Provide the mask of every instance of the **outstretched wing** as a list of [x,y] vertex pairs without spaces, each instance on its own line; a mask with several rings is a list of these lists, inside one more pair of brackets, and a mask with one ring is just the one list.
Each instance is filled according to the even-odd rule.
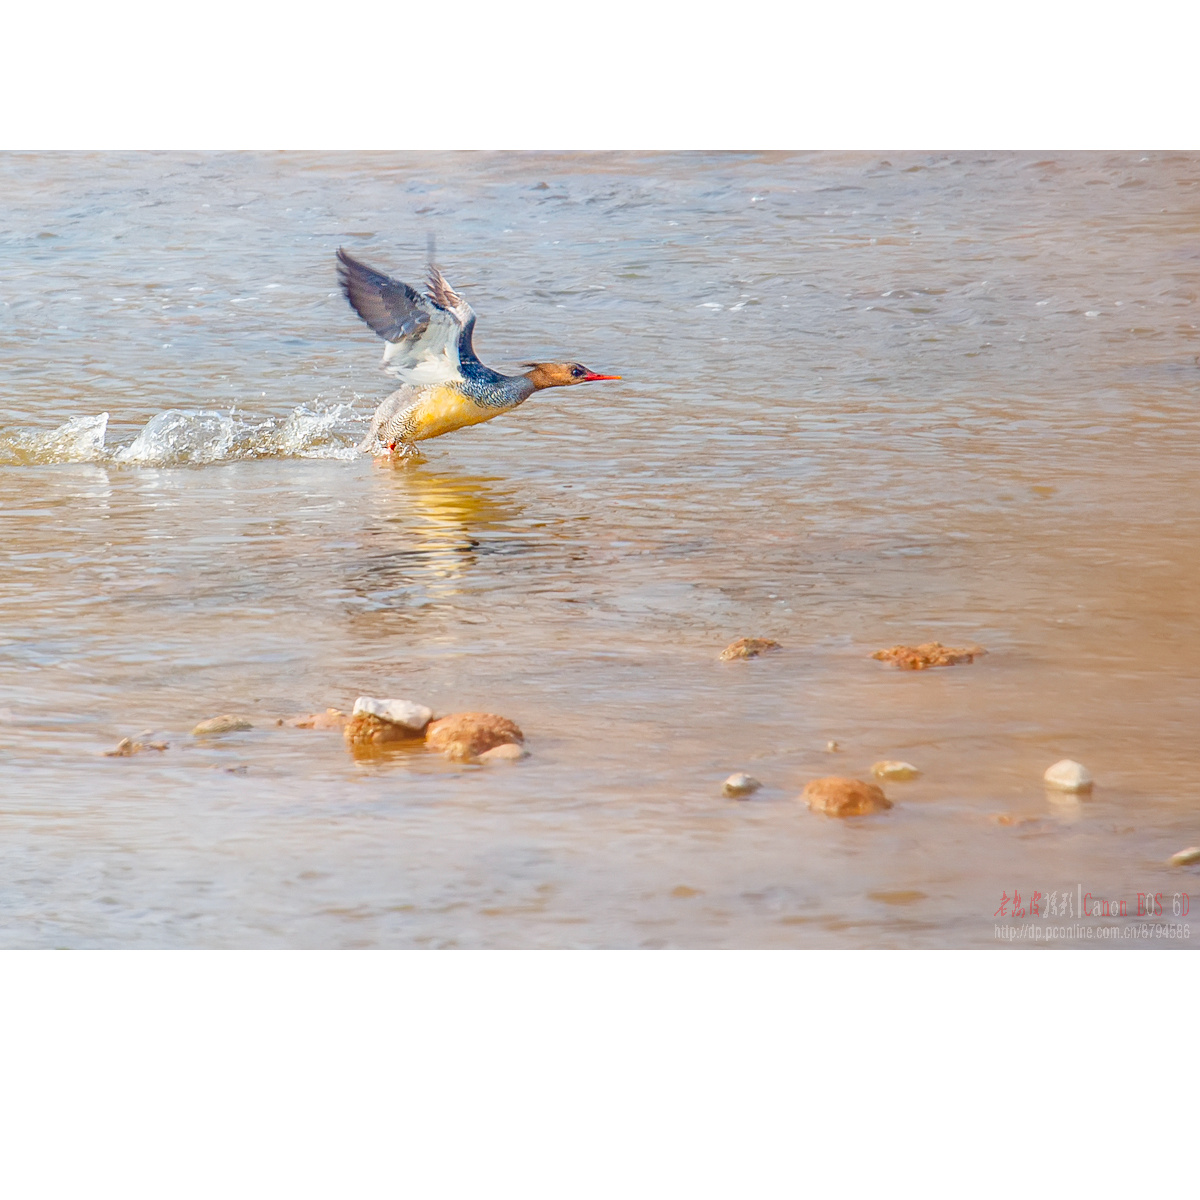
[[459,323],[461,329],[458,345],[460,365],[481,365],[474,352],[472,343],[476,317],[468,303],[456,293],[437,267],[431,261],[428,271],[427,297],[439,308],[450,312]]
[[468,304],[455,294],[435,267],[430,269],[430,293],[423,296],[404,283],[376,271],[338,249],[338,279],[351,306],[368,325],[387,342],[383,360],[384,369],[410,384],[433,384],[461,380],[463,361],[477,362],[470,343],[475,317]]

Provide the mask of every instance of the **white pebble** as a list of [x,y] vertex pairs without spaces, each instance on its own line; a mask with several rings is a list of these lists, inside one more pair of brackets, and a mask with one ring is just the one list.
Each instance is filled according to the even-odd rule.
[[1044,781],[1047,786],[1064,792],[1080,792],[1090,790],[1093,786],[1093,778],[1083,765],[1073,760],[1063,759],[1047,769],[1044,775]]
[[378,699],[361,696],[354,702],[353,715],[367,714],[418,733],[429,723],[433,716],[432,710],[424,706],[409,701],[397,699]]
[[887,760],[875,763],[871,769],[873,774],[878,778],[896,781],[904,781],[913,779],[920,775],[920,770],[908,762]]
[[1174,866],[1190,865],[1200,861],[1200,847],[1190,847],[1175,854],[1168,860],[1168,864]]
[[762,786],[760,781],[745,773],[735,773],[726,779],[723,785],[723,792],[727,797],[736,798],[744,798],[752,794]]

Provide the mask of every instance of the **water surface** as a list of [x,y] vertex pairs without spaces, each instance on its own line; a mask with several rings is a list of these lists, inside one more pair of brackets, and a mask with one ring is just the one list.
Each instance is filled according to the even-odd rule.
[[[924,947],[993,945],[1001,897],[1041,891],[1121,898],[1200,891],[1197,868],[1167,868],[1169,854],[1200,842],[1199,437],[1200,157],[1193,155],[74,155],[0,157],[0,938],[5,946],[336,947]],[[336,247],[418,283],[431,231],[446,273],[479,313],[476,350],[501,370],[536,358],[577,360],[625,381],[544,393],[500,420],[425,444],[425,462],[382,467],[352,452],[389,380],[377,370],[381,346],[335,290]],[[336,735],[277,726],[279,717],[352,703],[360,693],[505,714],[522,726],[532,757],[507,769],[458,766],[421,753],[356,763]],[[889,786],[889,814],[843,823],[810,813],[795,799],[809,777],[864,773],[880,758],[909,759],[923,776]],[[869,659],[878,647],[933,639],[989,649],[974,665],[908,674]],[[1040,785],[1044,768],[1064,756],[1082,760],[1099,780],[1091,799],[1055,802]],[[754,662],[720,664],[719,650],[739,635],[775,637],[784,649]],[[249,717],[253,730],[204,741],[189,736],[196,721],[229,710]],[[170,742],[165,753],[104,758],[121,737],[147,734]],[[725,801],[719,783],[740,769],[766,784],[751,802]],[[1039,820],[999,826],[1000,812]]]

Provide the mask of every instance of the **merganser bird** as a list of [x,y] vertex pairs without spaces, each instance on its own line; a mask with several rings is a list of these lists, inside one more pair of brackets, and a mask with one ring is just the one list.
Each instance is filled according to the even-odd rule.
[[483,365],[473,351],[472,337],[476,319],[471,307],[453,290],[436,266],[430,263],[426,295],[369,267],[338,248],[338,280],[353,310],[386,342],[382,367],[402,380],[402,386],[379,404],[359,452],[413,454],[414,443],[487,421],[518,406],[537,390],[622,377],[595,373],[577,363],[525,363],[530,369],[522,375],[506,376]]

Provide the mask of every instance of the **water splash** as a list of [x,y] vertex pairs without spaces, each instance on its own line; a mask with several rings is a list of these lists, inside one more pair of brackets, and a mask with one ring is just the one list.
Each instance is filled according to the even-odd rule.
[[10,439],[0,439],[0,463],[69,463],[102,461],[106,456],[105,439],[109,415],[106,411],[96,416],[73,418],[52,431],[41,433],[20,433]]
[[228,457],[236,433],[233,416],[210,411],[169,410],[153,417],[129,446],[112,454],[115,461],[148,465],[167,465],[181,463],[215,462]]
[[51,432],[22,432],[0,439],[0,464],[47,464],[93,462],[138,466],[196,465],[244,459],[282,457],[352,459],[358,456],[357,446],[366,417],[356,414],[352,403],[298,405],[285,419],[267,418],[254,424],[231,412],[171,409],[154,415],[128,445],[106,445],[109,414],[74,418]]
[[337,437],[337,426],[353,422],[360,422],[364,419],[355,415],[351,404],[342,403],[331,407],[310,409],[299,405],[277,428],[272,421],[271,428],[265,431],[261,448],[257,453],[268,453],[280,457],[333,458],[352,459],[358,456],[357,443],[346,444]]

